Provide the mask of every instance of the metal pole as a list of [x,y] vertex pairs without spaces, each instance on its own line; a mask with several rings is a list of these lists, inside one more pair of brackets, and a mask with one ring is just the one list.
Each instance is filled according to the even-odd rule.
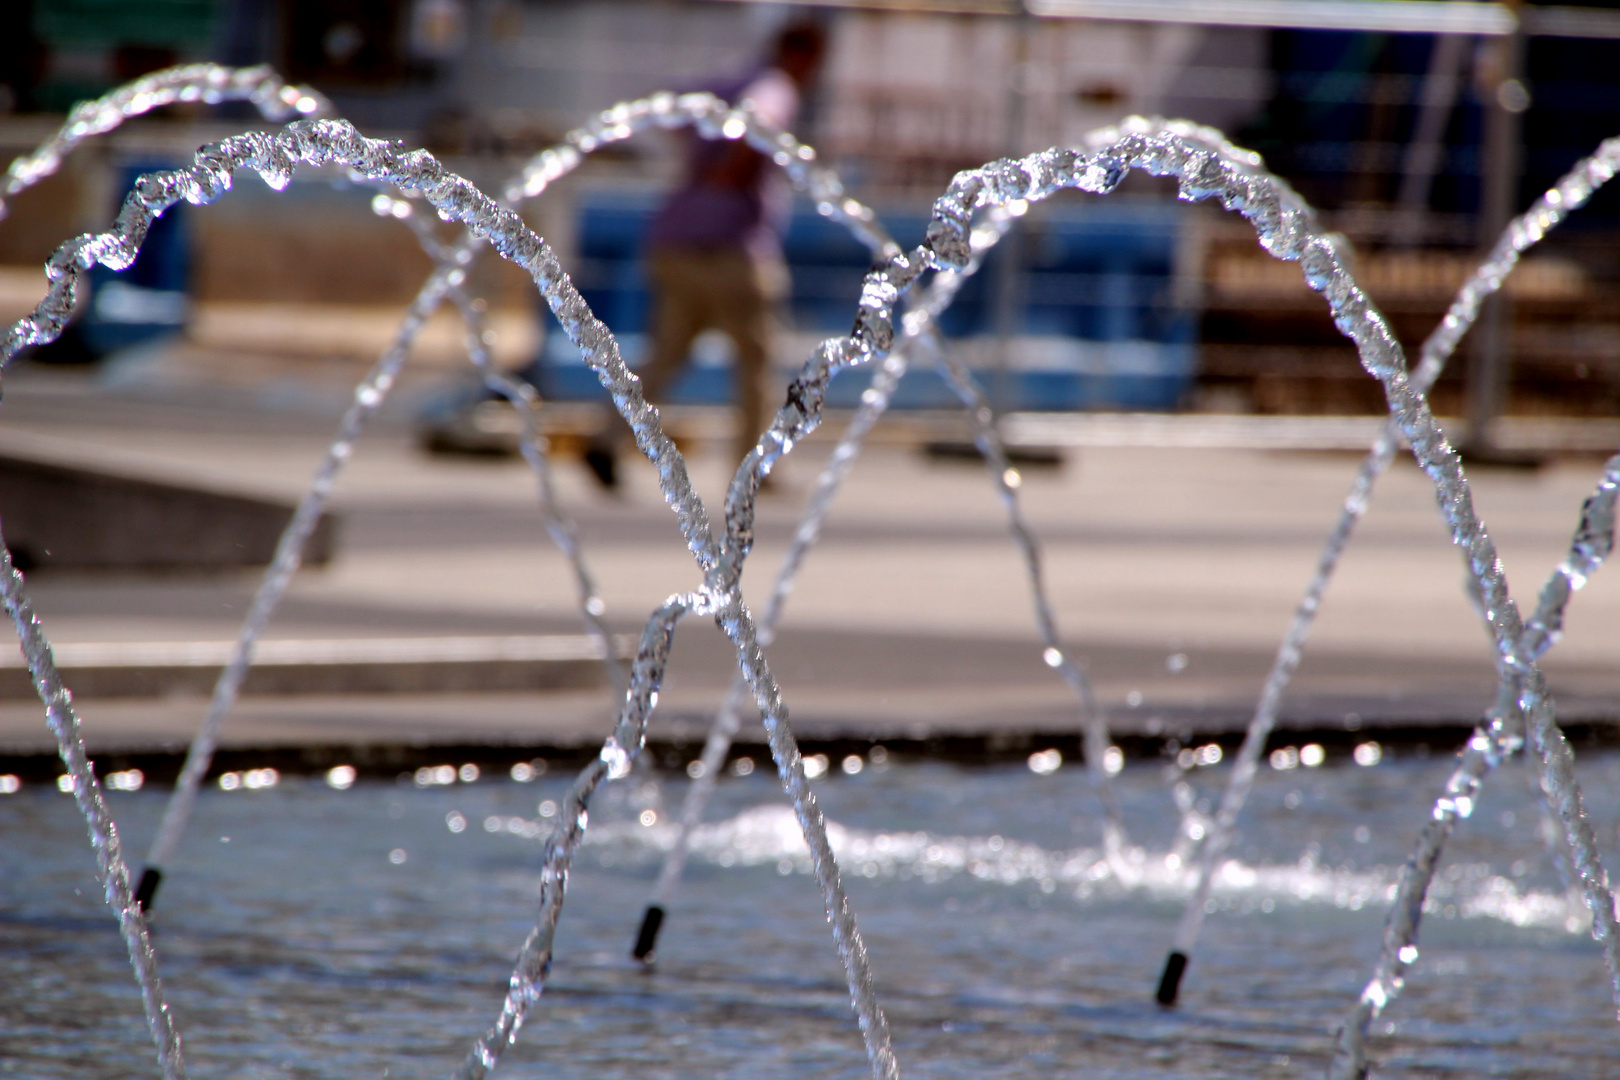
[[[1023,222],[1015,219],[997,246],[992,295],[992,330],[996,337],[995,368],[990,397],[993,410],[998,417],[1007,411],[1010,397],[1012,341],[1017,329],[1024,249]],[[1018,16],[1013,32],[1012,59],[1008,74],[1007,120],[1004,150],[1007,156],[1018,156],[1025,152],[1030,70],[1030,26],[1033,18],[1026,11]]]
[[1434,40],[1428,70],[1421,88],[1419,114],[1403,160],[1401,181],[1396,200],[1398,228],[1390,239],[1399,246],[1417,246],[1429,238],[1428,210],[1434,178],[1441,170],[1445,147],[1445,133],[1456,102],[1459,76],[1466,59],[1468,39],[1461,35],[1437,35]]
[[[1486,112],[1483,142],[1482,180],[1478,239],[1482,250],[1488,251],[1512,218],[1516,206],[1522,158],[1522,117],[1529,104],[1529,95],[1521,79],[1526,38],[1523,30],[1484,42],[1481,49],[1480,90]],[[1499,291],[1488,300],[1479,320],[1464,384],[1466,429],[1464,453],[1482,461],[1495,461],[1504,457],[1492,441],[1492,423],[1502,412],[1511,373],[1511,309],[1504,294]]]

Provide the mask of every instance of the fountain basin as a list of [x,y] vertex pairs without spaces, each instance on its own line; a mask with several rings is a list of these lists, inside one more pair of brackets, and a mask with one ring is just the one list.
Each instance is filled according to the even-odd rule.
[[[1164,943],[1190,883],[1165,862],[1177,828],[1160,765],[1130,764],[1118,778],[1130,833],[1144,848],[1119,875],[1099,855],[1097,809],[1081,770],[1070,763],[1045,776],[1020,765],[876,764],[847,776],[836,760],[816,784],[868,942],[901,1059],[922,1076],[1102,1074],[1132,1078],[1319,1075],[1330,1047],[1329,1023],[1351,1005],[1374,959],[1389,886],[1452,759],[1386,756],[1374,767],[1264,768],[1178,1011],[1159,1011],[1150,998]],[[454,1066],[503,993],[513,948],[532,921],[547,803],[561,798],[571,768],[518,784],[486,766],[477,782],[418,786],[413,775],[334,790],[318,777],[287,777],[271,788],[205,789],[191,839],[172,869],[155,922],[165,981],[196,1075],[437,1075]],[[551,985],[502,1067],[503,1076],[863,1076],[868,1072],[800,839],[766,760],[748,776],[723,780],[649,973],[627,959],[632,936],[687,779],[681,774],[638,775],[603,790],[573,876]],[[1432,894],[1419,964],[1374,1038],[1382,1076],[1606,1076],[1620,1046],[1579,902],[1564,894],[1522,766],[1511,765],[1459,829]],[[9,838],[0,872],[0,1008],[12,1033],[0,1055],[7,1072],[26,1077],[124,1077],[152,1055],[117,929],[102,903],[73,801],[45,785],[0,798],[0,830]],[[1620,753],[1585,753],[1581,777],[1607,849],[1620,808]],[[128,850],[140,851],[155,827],[165,790],[109,793]],[[1225,764],[1191,771],[1200,795],[1218,795]]]

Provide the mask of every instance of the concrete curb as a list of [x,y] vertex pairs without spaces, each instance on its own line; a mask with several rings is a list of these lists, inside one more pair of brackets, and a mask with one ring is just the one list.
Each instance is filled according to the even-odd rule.
[[[0,453],[0,510],[14,561],[25,571],[38,567],[215,567],[268,565],[294,509],[290,504],[96,468],[90,468]],[[336,541],[333,516],[322,513],[302,554],[306,566],[329,562]]]
[[[600,647],[586,635],[534,635],[530,636],[300,640],[261,641],[241,693],[248,695],[378,694],[566,690],[595,688],[606,684]],[[53,650],[66,682],[77,698],[147,698],[177,695],[208,695],[234,648],[233,642],[60,643]],[[20,653],[0,658],[0,700],[26,700],[37,695]],[[614,642],[621,657],[634,647],[628,638]]]
[[[573,771],[599,755],[600,739],[584,742],[522,739],[469,741],[453,738],[421,742],[396,739],[360,742],[222,747],[215,757],[211,779],[226,772],[270,767],[287,776],[318,777],[335,765],[349,765],[362,777],[409,783],[418,768],[476,764],[484,781],[504,780],[516,762]],[[1057,749],[1063,756],[1063,768],[1083,768],[1083,739],[1079,734],[1022,731],[887,737],[805,732],[798,742],[806,755],[825,755],[829,780],[837,782],[839,763],[847,754],[869,759],[880,746],[886,763],[939,762],[963,767],[1022,766],[1032,750]],[[1360,728],[1353,732],[1330,728],[1279,729],[1268,742],[1267,751],[1314,742],[1322,746],[1328,766],[1349,766],[1359,744],[1377,743],[1381,757],[1447,757],[1466,739],[1471,726],[1460,723]],[[140,769],[147,782],[166,784],[175,780],[186,757],[183,748],[105,749],[92,755],[99,776],[126,769]],[[703,748],[701,731],[653,731],[644,752],[653,770],[680,776]],[[54,784],[63,771],[59,756],[47,751],[0,750],[0,775],[18,776],[26,785]],[[1620,726],[1610,720],[1575,721],[1564,728],[1568,737],[1583,753],[1620,746]],[[1163,737],[1128,736],[1116,740],[1130,762],[1168,764],[1182,744]],[[761,735],[746,729],[728,756],[730,765],[745,757],[754,769],[772,770],[770,752]],[[1221,769],[1228,767],[1243,738],[1240,731],[1200,732],[1194,743],[1221,747]]]

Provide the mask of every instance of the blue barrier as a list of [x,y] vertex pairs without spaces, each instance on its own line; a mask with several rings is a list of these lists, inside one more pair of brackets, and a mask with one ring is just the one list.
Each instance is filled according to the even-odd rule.
[[[182,204],[170,208],[154,221],[136,261],[124,271],[112,271],[98,264],[90,269],[90,304],[77,329],[91,353],[100,356],[157,338],[182,332],[189,312],[190,255],[186,207]],[[131,188],[139,175],[158,169],[173,167],[171,162],[145,162],[126,166],[121,172],[120,197]]]
[[[1015,283],[1014,334],[1004,362],[995,343],[995,295],[1006,244],[992,254],[992,265],[968,280],[942,320],[942,329],[968,355],[976,373],[1003,408],[1023,410],[1170,409],[1183,402],[1196,373],[1196,311],[1179,303],[1174,290],[1177,251],[1184,225],[1184,207],[1158,199],[1101,207],[1063,206],[1026,218],[1022,264]],[[658,202],[653,195],[598,192],[580,202],[577,253],[570,274],[593,310],[618,334],[627,360],[634,367],[644,347],[651,303],[642,265],[643,239]],[[824,220],[807,205],[796,208],[782,242],[794,285],[786,313],[790,329],[813,335],[843,333],[870,256],[842,227]],[[596,380],[560,333],[550,333],[539,358],[526,373],[546,397],[556,400],[592,400],[604,397]],[[691,365],[669,394],[671,403],[723,403],[731,399],[729,350],[700,338]],[[953,408],[958,402],[932,370],[909,372],[893,399],[896,408]],[[870,372],[856,370],[837,377],[829,393],[829,405],[853,408],[869,381]],[[919,242],[927,217],[917,212],[883,215],[901,244]]]

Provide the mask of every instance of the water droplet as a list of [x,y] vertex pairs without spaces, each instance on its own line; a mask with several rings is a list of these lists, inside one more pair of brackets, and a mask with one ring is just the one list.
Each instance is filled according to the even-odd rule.
[[623,778],[629,773],[631,766],[630,756],[616,741],[610,739],[600,752],[600,758],[608,767],[608,778],[614,780]]
[[1033,753],[1028,757],[1027,764],[1029,769],[1038,775],[1047,775],[1055,772],[1061,767],[1063,759],[1061,752],[1054,748]]

